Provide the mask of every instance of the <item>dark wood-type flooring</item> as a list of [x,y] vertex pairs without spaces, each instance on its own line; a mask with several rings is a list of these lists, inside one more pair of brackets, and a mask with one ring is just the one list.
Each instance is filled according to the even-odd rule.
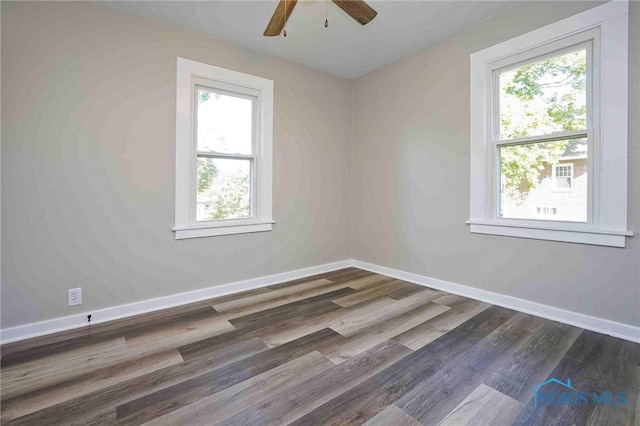
[[[1,348],[1,425],[277,425],[420,425],[640,425],[638,390],[640,386],[640,345],[630,342],[371,273],[351,268],[144,315],[9,344]],[[533,387],[553,377],[588,395],[588,404],[542,404],[535,408]],[[591,393],[612,392],[611,404],[592,404]],[[567,390],[553,382],[543,389],[549,393]]]

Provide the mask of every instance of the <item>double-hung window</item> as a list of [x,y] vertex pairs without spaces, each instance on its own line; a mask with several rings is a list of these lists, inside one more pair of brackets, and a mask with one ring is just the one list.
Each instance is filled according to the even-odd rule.
[[628,2],[614,1],[471,55],[471,216],[469,221],[471,232],[509,236],[624,247],[627,230],[627,86]]
[[273,111],[273,81],[184,59],[178,57],[177,64],[176,153],[176,223],[174,229],[177,239],[266,231],[272,230],[272,145]]
[[[569,163],[570,164],[557,164],[553,166],[553,186],[556,191],[571,191],[572,187],[573,177],[573,164]],[[584,196],[580,200],[582,205],[586,205],[586,200]]]

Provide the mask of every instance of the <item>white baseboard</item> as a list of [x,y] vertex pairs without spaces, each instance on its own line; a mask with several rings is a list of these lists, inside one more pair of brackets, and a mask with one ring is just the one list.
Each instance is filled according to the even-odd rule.
[[87,326],[87,315],[92,314],[91,325],[96,324],[204,300],[293,280],[349,267],[354,267],[409,282],[459,295],[525,313],[556,321],[638,343],[640,343],[640,327],[625,324],[565,310],[514,297],[386,267],[357,260],[347,260],[337,262],[212,287],[103,309],[0,330],[0,344],[8,343],[53,333]]
[[574,326],[630,341],[640,343],[640,327],[625,324],[609,320],[594,317],[541,304],[510,296],[437,279],[357,260],[352,260],[352,266],[372,272],[409,282],[488,303],[510,309]]
[[353,264],[349,259],[337,262],[256,278],[163,297],[102,309],[44,321],[0,330],[0,344],[8,343],[53,333],[87,326],[87,315],[92,314],[91,325],[177,306],[226,295],[285,282],[349,267]]

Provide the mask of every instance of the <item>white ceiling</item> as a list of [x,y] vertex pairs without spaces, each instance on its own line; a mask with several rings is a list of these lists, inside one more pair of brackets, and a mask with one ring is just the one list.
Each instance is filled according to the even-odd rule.
[[325,9],[325,0],[299,0],[287,23],[288,37],[264,37],[262,34],[277,4],[278,0],[247,1],[100,1],[106,5],[149,18],[178,25],[185,28],[225,39],[233,43],[238,44],[351,79],[358,77],[463,30],[470,24],[483,20],[513,5],[506,1],[409,1],[391,0],[383,1],[369,0],[368,2],[379,14],[367,26],[361,26],[330,1],[327,6],[329,27],[324,29]]

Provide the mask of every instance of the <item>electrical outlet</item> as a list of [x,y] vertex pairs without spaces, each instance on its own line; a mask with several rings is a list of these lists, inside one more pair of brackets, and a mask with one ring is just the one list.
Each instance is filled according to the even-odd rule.
[[82,304],[82,289],[80,288],[76,288],[74,289],[68,289],[68,306],[73,306]]

